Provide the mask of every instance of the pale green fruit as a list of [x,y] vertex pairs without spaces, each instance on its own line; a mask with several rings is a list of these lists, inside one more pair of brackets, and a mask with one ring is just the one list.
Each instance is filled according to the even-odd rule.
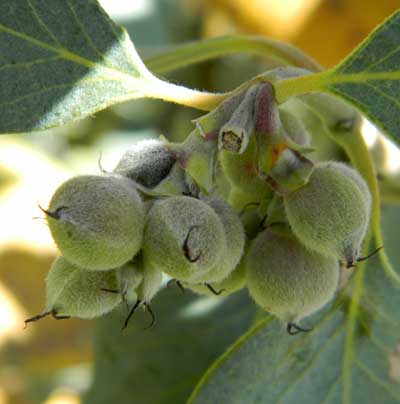
[[[302,243],[309,248],[338,258],[345,261],[349,265],[356,261],[359,256],[361,245],[366,233],[370,217],[371,199],[368,189],[363,185],[363,180],[358,173],[349,167],[344,169],[343,164],[334,162],[325,162],[316,165],[308,183],[303,187],[286,196],[284,200],[288,220],[293,231]],[[357,182],[353,178],[358,178]]]
[[263,206],[268,205],[272,197],[273,196],[264,199],[258,197],[255,193],[254,195],[243,192],[237,188],[232,188],[228,200],[229,204],[234,208],[239,215],[244,227],[246,235],[250,238],[254,238],[263,226],[263,224],[265,217]]
[[161,286],[163,275],[161,271],[155,266],[145,260],[143,264],[143,278],[137,289],[138,298],[141,302],[148,303],[152,300],[154,296],[158,293],[161,288]]
[[372,205],[372,196],[368,186],[366,182],[363,177],[359,174],[360,173],[348,165],[344,163],[339,162],[335,162],[335,168],[339,171],[345,176],[352,179],[356,183],[364,198],[368,211],[370,212]]
[[142,269],[136,263],[130,262],[116,270],[117,274],[118,282],[118,290],[125,301],[130,304],[135,303],[138,299],[137,290],[139,286],[143,279],[143,273]]
[[169,174],[175,162],[175,160],[170,152],[168,151],[166,142],[154,139],[146,139],[138,142],[125,152],[113,172],[129,178],[142,185],[149,188],[153,188]]
[[159,270],[179,280],[195,281],[213,268],[226,253],[226,243],[223,224],[214,210],[205,203],[197,199],[184,196],[178,196],[156,201],[148,214],[148,218],[145,230],[143,247],[144,259]]
[[284,130],[289,137],[297,144],[301,146],[308,147],[310,146],[311,142],[310,136],[308,132],[304,126],[299,118],[287,108],[283,107],[279,107],[279,113],[280,119]]
[[223,225],[226,243],[226,253],[218,264],[210,271],[205,274],[204,277],[198,278],[199,281],[208,283],[221,281],[228,277],[238,264],[243,254],[245,242],[245,235],[242,223],[237,213],[224,201],[216,198],[205,198],[204,200],[217,214]]
[[[210,284],[215,291],[220,292],[220,297],[226,296],[235,292],[245,287],[246,283],[246,264],[245,255],[243,255],[241,261],[233,271],[226,278],[219,282],[210,282]],[[198,294],[213,297],[217,297],[217,295],[209,289],[206,285],[202,284],[193,284],[185,283],[184,286]]]
[[134,304],[139,300],[142,302],[147,303],[151,301],[151,300],[160,289],[162,280],[162,272],[148,263],[144,263],[142,259],[138,259],[125,265],[117,270],[119,287],[119,290],[125,301],[130,304]]
[[339,264],[337,259],[308,250],[288,231],[279,226],[273,226],[260,233],[252,243],[247,258],[247,285],[250,294],[257,304],[287,323],[294,323],[324,307],[334,296],[337,289],[339,274]]
[[87,175],[72,178],[60,186],[53,196],[46,212],[51,233],[63,256],[71,262],[83,268],[91,270],[106,270],[119,267],[128,261],[140,250],[142,243],[145,219],[145,210],[137,191],[130,180],[122,177],[108,176],[91,176]]
[[63,257],[58,257],[53,264],[48,274],[46,288],[47,299],[46,300],[46,312],[54,312],[58,315],[65,316],[78,317],[84,319],[89,319],[97,317],[109,312],[121,302],[121,296],[118,294],[109,293],[101,289],[117,289],[118,283],[116,272],[114,270],[108,271],[89,271],[79,268],[68,261]]

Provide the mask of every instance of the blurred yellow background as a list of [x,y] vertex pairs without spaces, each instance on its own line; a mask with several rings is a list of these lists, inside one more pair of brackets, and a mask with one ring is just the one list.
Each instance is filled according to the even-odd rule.
[[[50,265],[57,253],[37,204],[46,207],[50,197],[59,184],[72,175],[99,172],[97,161],[101,151],[103,168],[112,168],[124,149],[138,138],[155,137],[164,132],[173,133],[176,139],[184,136],[194,112],[156,102],[140,101],[115,107],[79,123],[48,132],[22,135],[3,135],[0,139],[0,404],[46,403],[51,404],[77,404],[79,397],[90,385],[92,356],[90,330],[91,322],[75,320],[57,322],[48,319],[32,324],[24,331],[23,319],[42,311],[45,299],[44,281]],[[152,47],[160,49],[164,46],[198,38],[237,33],[258,34],[290,42],[309,54],[326,67],[334,65],[350,52],[377,25],[399,7],[399,0],[135,0],[104,0],[100,2],[116,21],[127,26],[138,49],[144,54]],[[218,61],[213,66],[182,73],[173,78],[200,87],[218,87]],[[368,126],[366,132],[371,145],[376,143],[377,135],[375,129]],[[244,70],[251,59],[247,59],[235,68]],[[233,77],[227,79],[227,85],[235,85]],[[392,147],[388,153],[395,153]]]

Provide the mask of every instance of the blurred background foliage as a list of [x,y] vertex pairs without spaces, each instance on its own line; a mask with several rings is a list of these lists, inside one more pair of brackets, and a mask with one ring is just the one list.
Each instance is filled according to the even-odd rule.
[[[42,310],[45,296],[44,279],[51,263],[57,253],[37,204],[46,207],[53,192],[60,183],[72,175],[100,172],[97,162],[101,154],[101,165],[105,170],[113,168],[123,151],[132,143],[142,138],[157,137],[161,134],[174,141],[181,141],[192,129],[191,121],[199,112],[154,100],[142,100],[118,105],[75,124],[41,133],[0,137],[0,404],[44,403],[49,404],[78,404],[86,394],[90,403],[99,403],[90,387],[93,381],[93,363],[92,328],[95,322],[72,320],[56,323],[48,318],[23,330],[23,319]],[[293,43],[326,67],[334,65],[353,49],[371,30],[400,5],[397,0],[103,0],[99,1],[113,19],[127,28],[140,54],[144,59],[177,44],[201,38],[237,33],[258,34]],[[173,304],[168,304],[172,292],[166,291],[155,305],[160,310],[161,324],[154,334],[148,333],[153,349],[169,349],[165,360],[174,361],[173,354],[179,355],[170,326],[194,347],[192,355],[177,363],[176,370],[188,372],[187,379],[166,394],[155,391],[151,399],[137,399],[141,403],[180,402],[208,366],[251,322],[256,313],[244,292],[221,303],[221,308],[189,295],[175,295]],[[219,91],[231,89],[252,76],[269,68],[261,58],[247,55],[235,55],[182,70],[167,76],[169,80],[198,88]],[[386,204],[399,201],[399,175],[400,158],[397,149],[366,122],[364,128],[365,136],[374,156]],[[121,336],[118,329],[107,342],[101,338],[102,322],[96,327],[97,350],[104,349],[110,358],[138,353],[138,365],[143,366],[143,373],[149,377],[143,386],[152,391],[151,376],[155,387],[172,368],[161,369],[159,353],[147,365],[135,347],[125,350],[119,345],[128,340],[135,342],[135,332],[141,323],[140,316],[137,324],[125,335]],[[193,335],[181,324],[182,307],[197,306],[191,326],[202,331]],[[227,326],[215,328],[215,319],[222,314],[225,320],[231,318]],[[224,316],[245,301],[247,305],[235,316]],[[328,153],[334,146],[319,138],[318,145]],[[117,328],[121,313],[116,313],[109,323]],[[113,395],[104,393],[103,403],[111,402]],[[165,346],[158,346],[157,338],[169,341]],[[130,380],[120,380],[120,389]],[[195,355],[201,359],[195,367]],[[170,376],[169,381],[174,386],[175,378]],[[137,338],[144,339],[139,329]]]

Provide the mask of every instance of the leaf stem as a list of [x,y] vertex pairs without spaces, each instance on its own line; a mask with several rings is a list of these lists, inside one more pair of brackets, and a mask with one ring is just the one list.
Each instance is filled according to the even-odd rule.
[[363,284],[366,265],[366,262],[362,262],[357,267],[355,275],[354,274],[353,288],[349,305],[347,321],[347,330],[344,345],[343,361],[342,365],[343,383],[343,404],[351,404],[351,376],[350,372],[351,368],[351,364],[353,357],[353,348],[359,303],[362,295]]
[[275,93],[275,97],[278,103],[283,103],[289,98],[293,96],[308,93],[325,91],[325,83],[328,76],[327,72],[321,72],[288,79],[279,81],[274,84]]
[[288,44],[282,42],[259,36],[241,35],[233,35],[207,39],[183,45],[145,60],[145,64],[149,70],[156,74],[165,74],[178,69],[189,66],[209,60],[237,53],[251,53],[263,56],[268,57],[285,65],[290,65],[304,68],[311,71],[322,71],[321,66],[311,58],[296,48]]
[[215,93],[207,92],[191,89],[161,80],[155,77],[153,77],[144,84],[142,91],[144,97],[159,99],[166,101],[171,102],[190,107],[205,111],[209,111],[215,108],[228,97],[230,93]]

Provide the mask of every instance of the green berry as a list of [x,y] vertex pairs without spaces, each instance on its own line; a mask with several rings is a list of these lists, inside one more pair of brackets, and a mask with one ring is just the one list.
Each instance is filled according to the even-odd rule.
[[214,210],[205,203],[192,197],[180,196],[156,201],[149,212],[144,237],[143,251],[145,260],[155,267],[178,280],[195,281],[213,268],[225,254],[226,243],[223,224]]
[[166,142],[159,140],[149,139],[138,142],[125,152],[121,159],[113,171],[115,173],[129,178],[145,187],[152,188],[159,184],[170,172],[175,162],[175,160],[167,148]]
[[371,197],[367,186],[359,174],[354,170],[340,163],[332,162],[324,162],[316,165],[308,183],[303,187],[284,197],[285,208],[289,223],[293,231],[302,243],[310,249],[339,258],[350,265],[359,257],[360,248],[368,227],[371,205]]
[[115,271],[89,271],[81,269],[68,261],[63,257],[59,257],[54,262],[49,272],[47,279],[46,292],[47,296],[46,303],[46,312],[54,312],[60,316],[78,317],[84,319],[89,319],[97,317],[109,312],[121,302],[121,296],[116,293],[110,293],[101,289],[114,290],[118,288],[118,283],[117,276]]
[[148,262],[144,261],[143,266],[143,278],[137,289],[138,298],[141,302],[148,303],[152,300],[154,296],[158,293],[161,288],[162,279],[163,277],[162,273],[159,269]]
[[116,270],[117,274],[118,282],[118,289],[121,294],[123,298],[127,303],[131,304],[136,302],[138,298],[137,291],[138,287],[143,279],[143,273],[142,269],[135,263],[129,262]]
[[337,259],[308,250],[288,231],[280,226],[273,226],[260,233],[252,243],[247,258],[247,285],[250,294],[257,304],[287,323],[294,323],[322,308],[333,298],[337,288],[339,276],[339,265]]
[[72,178],[60,186],[53,196],[46,214],[51,233],[63,256],[72,263],[83,268],[91,270],[106,270],[121,266],[129,260],[138,252],[142,245],[145,216],[144,208],[138,193],[130,180],[122,177],[112,176],[91,176],[87,175]]
[[311,142],[310,140],[310,136],[308,132],[304,126],[299,118],[287,108],[283,107],[279,107],[279,113],[280,119],[284,130],[289,137],[291,139],[297,144],[305,147],[309,147]]
[[[215,291],[219,291],[221,292],[220,296],[226,296],[235,292],[243,288],[246,284],[246,264],[245,255],[243,255],[241,261],[233,271],[226,278],[219,282],[210,282],[210,284]],[[185,288],[188,288],[198,294],[212,297],[216,297],[215,293],[210,290],[206,285],[202,284],[193,284],[185,283]]]
[[218,264],[214,268],[214,269],[205,274],[203,278],[199,278],[199,281],[210,283],[223,281],[224,279],[228,277],[238,264],[243,254],[245,242],[245,235],[242,223],[238,215],[227,203],[222,200],[214,198],[205,198],[205,202],[216,212],[223,225],[226,243],[226,253]]
[[162,280],[162,274],[159,270],[148,263],[144,263],[142,258],[136,259],[134,261],[127,264],[117,270],[119,287],[119,290],[125,301],[126,301],[130,304],[135,304],[139,300],[144,303],[152,301],[151,300],[160,289]]

